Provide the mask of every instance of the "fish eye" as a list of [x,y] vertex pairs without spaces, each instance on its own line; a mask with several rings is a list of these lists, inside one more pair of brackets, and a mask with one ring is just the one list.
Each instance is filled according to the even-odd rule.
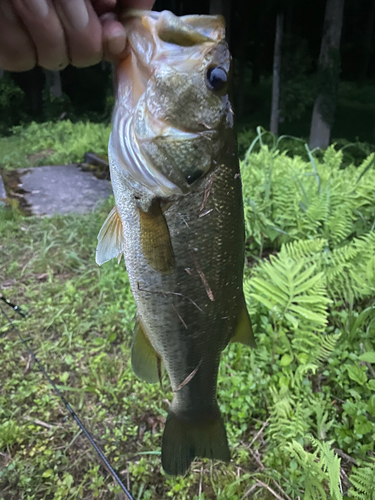
[[219,91],[223,89],[227,83],[228,77],[227,73],[222,67],[218,66],[214,66],[207,69],[207,80],[210,88],[215,91]]

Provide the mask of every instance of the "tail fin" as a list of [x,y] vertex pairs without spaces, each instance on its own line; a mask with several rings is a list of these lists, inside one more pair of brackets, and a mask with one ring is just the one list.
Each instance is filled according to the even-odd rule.
[[214,415],[209,419],[193,421],[184,419],[175,412],[170,410],[166,423],[162,441],[162,466],[166,473],[172,475],[182,475],[188,470],[191,463],[195,457],[218,459],[227,462],[231,459],[226,435],[226,431],[218,408],[214,410]]

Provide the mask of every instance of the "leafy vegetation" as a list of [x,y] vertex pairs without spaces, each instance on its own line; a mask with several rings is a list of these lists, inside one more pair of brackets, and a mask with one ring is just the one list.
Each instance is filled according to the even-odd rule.
[[87,151],[94,151],[98,154],[107,154],[110,126],[103,124],[84,122],[73,123],[68,120],[54,122],[46,122],[39,124],[34,122],[25,127],[13,127],[10,137],[0,137],[0,166],[6,169],[11,169],[50,164],[60,164],[78,162],[82,162]]
[[[14,317],[15,323],[36,351],[38,357],[98,441],[136,499],[178,498],[182,500],[309,499],[319,500],[370,499],[374,498],[375,372],[375,310],[374,155],[369,156],[359,165],[343,166],[343,153],[332,147],[318,156],[305,149],[303,158],[279,152],[277,142],[266,145],[260,132],[241,164],[246,221],[247,253],[244,287],[258,345],[256,351],[238,344],[228,346],[221,360],[218,389],[219,402],[226,424],[232,455],[230,465],[196,460],[189,474],[181,478],[166,477],[160,468],[160,438],[171,395],[165,379],[166,392],[138,380],[130,369],[129,352],[135,307],[124,266],[112,261],[98,269],[94,259],[97,233],[114,200],[91,215],[55,216],[49,219],[25,218],[12,207],[0,209],[0,283],[4,294],[31,312],[25,321]],[[0,324],[1,379],[0,396],[0,499],[10,500],[118,498],[119,491],[31,360],[23,345],[3,320]],[[30,151],[30,136],[36,151],[55,136],[42,127],[40,133],[26,136],[24,152]],[[61,141],[61,154],[80,151],[68,134]]]

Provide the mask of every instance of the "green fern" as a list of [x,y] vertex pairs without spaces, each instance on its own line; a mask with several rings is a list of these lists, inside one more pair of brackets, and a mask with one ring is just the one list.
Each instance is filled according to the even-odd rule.
[[312,413],[312,408],[302,404],[294,394],[290,391],[288,387],[284,386],[278,391],[275,387],[271,387],[270,390],[274,401],[270,411],[270,424],[268,430],[268,435],[272,436],[272,440],[280,444],[284,445],[294,439],[301,439],[306,433],[310,425],[310,416]]
[[306,256],[299,259],[290,257],[302,251],[299,243],[296,249],[293,245],[283,246],[278,256],[271,256],[269,261],[263,262],[253,274],[252,278],[245,281],[244,287],[246,295],[267,308],[277,327],[278,335],[288,337],[292,349],[298,353],[305,352],[308,356],[305,362],[315,363],[320,352],[320,343],[319,338],[326,328],[328,315],[327,306],[330,302],[325,287],[325,279],[323,273],[318,271],[317,264],[312,263]]
[[335,249],[321,254],[320,262],[322,271],[325,273],[328,288],[332,297],[336,296],[344,299],[349,302],[353,302],[354,298],[361,298],[372,295],[375,290],[375,231],[372,231],[366,235],[355,239],[351,242],[343,247]]
[[369,462],[365,466],[354,468],[349,478],[350,482],[352,486],[349,491],[350,496],[359,500],[374,500],[375,496],[375,458],[371,457]]
[[333,146],[327,149],[321,162],[310,155],[311,162],[304,161],[299,157],[290,158],[276,150],[269,150],[264,144],[258,153],[247,155],[242,165],[242,175],[244,191],[246,230],[249,240],[264,247],[270,242],[280,246],[297,238],[306,239],[327,239],[328,247],[332,248],[362,234],[372,224],[375,217],[375,207],[372,200],[375,187],[375,172],[371,167],[374,161],[374,155],[370,155],[358,169],[353,164],[342,170],[342,152],[336,151]]
[[308,438],[316,449],[319,450],[320,458],[319,462],[326,473],[328,477],[329,483],[330,492],[332,500],[341,500],[342,498],[341,492],[339,487],[340,483],[340,464],[341,460],[333,451],[330,446],[330,443],[322,441],[323,442],[319,441],[310,435]]
[[330,443],[326,442],[321,442],[310,436],[307,437],[315,449],[312,453],[307,452],[300,443],[295,440],[285,445],[285,449],[298,463],[304,475],[304,486],[305,490],[303,500],[326,500],[327,496],[322,484],[328,483],[331,500],[342,500],[342,495],[339,487],[340,481],[340,460],[330,448]]
[[319,350],[317,354],[317,360],[320,362],[324,362],[331,354],[334,350],[338,341],[341,336],[341,332],[336,334],[324,335],[320,337],[320,341]]

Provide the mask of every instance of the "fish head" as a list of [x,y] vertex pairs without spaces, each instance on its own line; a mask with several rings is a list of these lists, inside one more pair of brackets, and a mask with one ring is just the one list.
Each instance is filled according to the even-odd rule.
[[128,18],[123,22],[128,32],[129,56],[119,64],[117,71],[118,88],[117,103],[115,108],[112,138],[112,145],[118,158],[122,159],[121,164],[136,181],[150,189],[155,195],[166,198],[189,193],[196,183],[215,167],[220,152],[225,145],[228,135],[226,131],[233,129],[233,112],[229,97],[231,58],[225,38],[224,19],[220,16],[188,16],[178,17],[167,11],[159,12],[144,11],[141,15]]

